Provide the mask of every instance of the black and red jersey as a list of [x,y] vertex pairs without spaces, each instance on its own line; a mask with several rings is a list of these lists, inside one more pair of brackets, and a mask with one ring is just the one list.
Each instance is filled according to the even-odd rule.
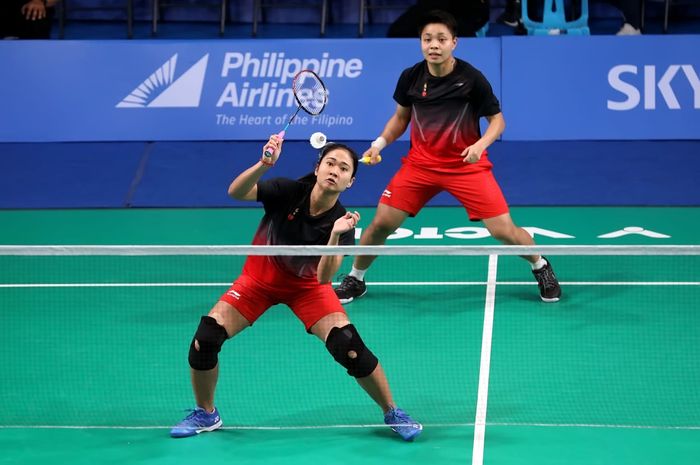
[[[275,178],[257,183],[257,200],[262,202],[265,212],[253,239],[252,245],[327,245],[335,221],[347,212],[339,201],[329,210],[317,216],[311,216],[309,209],[312,184],[284,178]],[[264,269],[271,264],[283,271],[297,277],[307,279],[316,279],[319,256],[249,256],[244,266],[244,271],[264,278]],[[355,245],[355,229],[353,229],[341,235],[338,245]]]
[[465,164],[460,156],[463,150],[478,140],[481,136],[479,121],[480,117],[496,115],[500,112],[500,105],[489,83],[481,72],[465,61],[456,58],[455,68],[447,76],[435,77],[429,73],[427,63],[423,61],[403,71],[397,83],[393,98],[399,105],[411,108],[411,130],[410,134],[411,146],[408,156],[408,161],[418,163],[425,167],[440,170],[450,170],[456,167],[471,169],[481,169],[485,163],[490,165],[485,156],[480,162],[473,165]]

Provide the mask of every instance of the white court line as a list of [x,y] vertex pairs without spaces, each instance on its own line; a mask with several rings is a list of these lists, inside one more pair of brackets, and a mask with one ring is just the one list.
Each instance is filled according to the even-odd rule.
[[[659,430],[700,430],[700,425],[676,426],[654,425],[624,425],[602,424],[585,424],[529,423],[495,422],[486,424],[492,426],[523,427],[536,427],[589,428],[626,429]],[[0,425],[0,429],[43,429],[84,430],[149,430],[170,429],[173,425],[126,426],[122,425]],[[357,424],[343,425],[334,425],[284,426],[222,426],[222,430],[278,430],[282,431],[293,430],[314,430],[337,429],[386,428],[386,424]],[[425,423],[424,428],[474,427],[475,423]]]
[[[0,288],[41,288],[106,287],[219,287],[230,286],[231,282],[177,282],[155,283],[129,283],[120,282],[116,283],[28,283],[0,284]],[[700,286],[700,281],[641,281],[637,282],[617,281],[579,281],[573,282],[561,281],[561,286]],[[486,286],[489,282],[471,281],[438,281],[374,282],[367,282],[368,287],[378,287],[387,286],[391,287],[398,286]],[[499,281],[494,284],[501,286],[536,286],[536,281]],[[333,285],[339,285],[336,281]]]
[[498,255],[490,255],[488,265],[487,287],[486,291],[484,317],[478,390],[475,421],[474,428],[474,438],[472,458],[472,465],[483,465],[486,418],[492,339],[495,303]]

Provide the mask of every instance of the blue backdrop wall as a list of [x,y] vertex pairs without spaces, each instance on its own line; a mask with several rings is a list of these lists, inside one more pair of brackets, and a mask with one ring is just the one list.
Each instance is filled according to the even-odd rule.
[[[5,63],[0,90],[0,208],[164,206],[221,206],[237,204],[225,198],[225,189],[233,176],[257,158],[262,141],[279,130],[296,106],[286,93],[296,70],[310,66],[323,76],[330,90],[329,104],[321,119],[301,118],[289,129],[284,159],[277,169],[279,175],[298,176],[311,168],[315,153],[307,143],[310,133],[323,130],[331,140],[346,141],[362,152],[381,130],[396,104],[390,99],[400,70],[422,59],[415,39],[329,40],[301,40],[0,42],[0,62]],[[700,36],[647,36],[630,39],[611,37],[513,37],[460,40],[456,54],[482,69],[500,98],[508,126],[501,140],[490,149],[497,175],[512,205],[700,205],[700,190],[696,179],[700,169]],[[349,205],[373,205],[409,145],[404,139],[386,149],[383,164],[362,168],[357,186],[345,198]],[[433,205],[455,204],[449,196],[438,196]]]

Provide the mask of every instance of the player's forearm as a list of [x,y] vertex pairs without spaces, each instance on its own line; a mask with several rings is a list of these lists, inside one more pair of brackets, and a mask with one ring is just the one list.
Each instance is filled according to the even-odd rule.
[[480,142],[484,145],[484,149],[491,145],[495,141],[498,139],[503,132],[505,128],[505,121],[501,112],[497,114],[489,117],[487,119],[489,123],[486,131],[482,137],[481,136]]
[[240,174],[233,180],[228,189],[228,195],[233,198],[240,200],[252,200],[249,195],[262,176],[270,167],[259,161],[257,163]]
[[411,119],[400,118],[397,114],[394,114],[387,123],[381,135],[385,140],[387,145],[390,144],[399,138],[406,130]]
[[[330,282],[342,263],[343,256],[323,255],[320,260],[317,269],[317,278],[320,284]],[[327,244],[330,246],[337,246],[339,243],[340,235],[332,233]]]
[[330,282],[338,270],[342,262],[342,256],[323,256],[319,262],[317,270],[317,276],[318,282],[322,284]]

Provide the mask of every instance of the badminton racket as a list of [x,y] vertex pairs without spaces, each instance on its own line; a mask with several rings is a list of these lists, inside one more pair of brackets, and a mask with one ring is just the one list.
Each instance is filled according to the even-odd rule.
[[[296,111],[294,112],[285,126],[278,134],[279,138],[283,139],[287,130],[301,109],[313,116],[319,115],[324,109],[327,103],[328,92],[323,82],[317,74],[310,70],[302,70],[296,74],[293,80],[292,85],[293,94],[298,104]],[[264,151],[264,156],[268,158],[272,158],[272,150],[267,146]]]

